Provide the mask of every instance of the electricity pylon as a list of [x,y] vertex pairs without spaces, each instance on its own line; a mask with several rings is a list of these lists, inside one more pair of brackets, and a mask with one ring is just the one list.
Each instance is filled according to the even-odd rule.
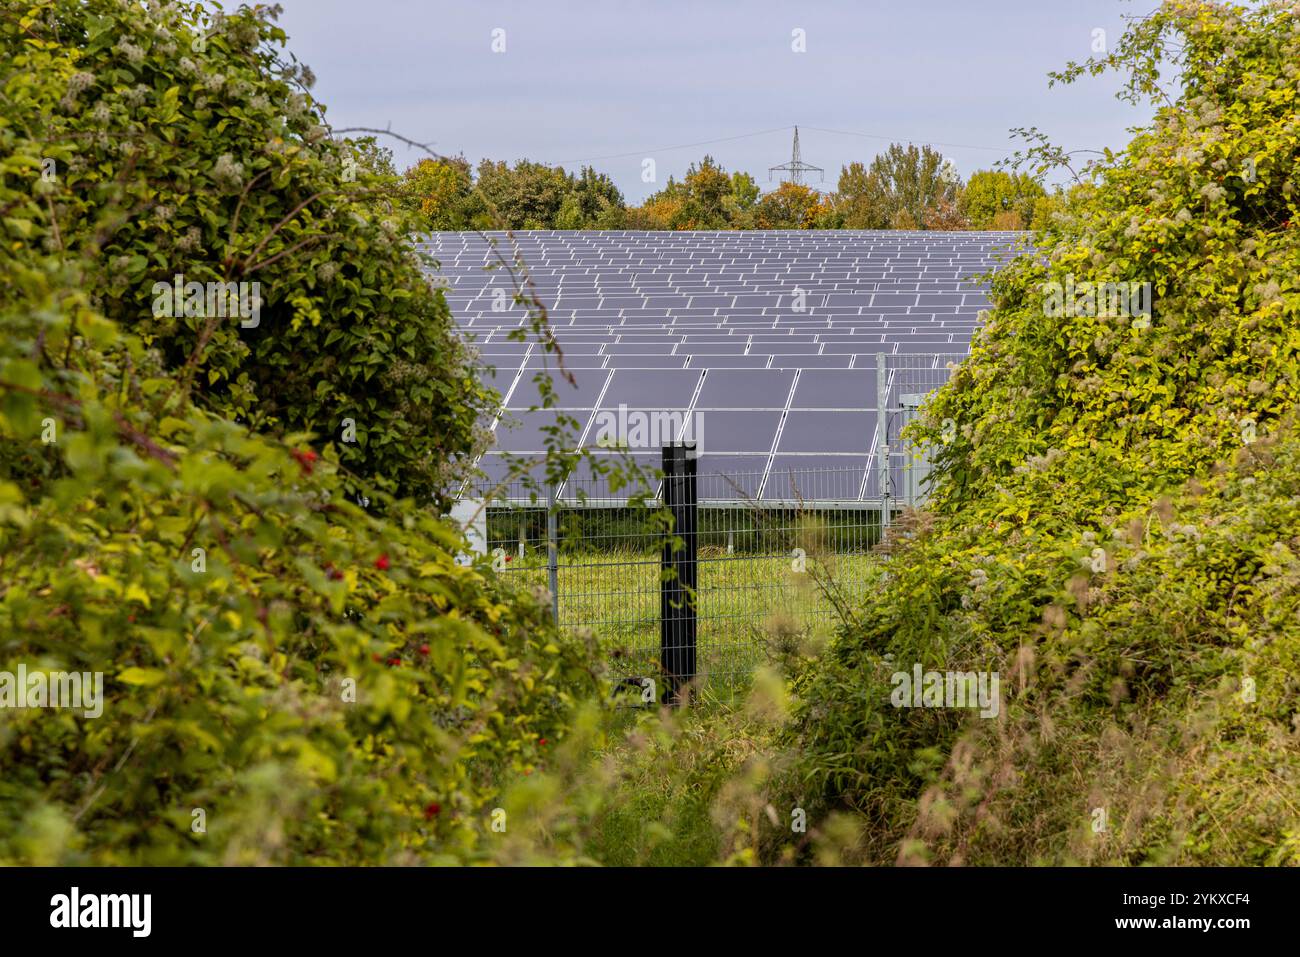
[[803,173],[808,172],[817,172],[821,180],[824,180],[824,169],[804,163],[801,158],[798,129],[796,125],[794,131],[793,144],[791,160],[787,163],[769,168],[769,181],[773,173],[779,171],[789,173],[789,181],[798,185],[803,185]]

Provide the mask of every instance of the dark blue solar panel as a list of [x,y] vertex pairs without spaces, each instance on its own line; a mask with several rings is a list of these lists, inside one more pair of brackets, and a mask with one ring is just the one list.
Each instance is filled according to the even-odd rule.
[[695,413],[702,450],[712,452],[735,452],[740,453],[767,452],[771,447],[781,420],[781,413],[777,411],[704,411]]
[[500,450],[517,453],[543,453],[549,444],[556,444],[556,439],[548,437],[547,427],[558,427],[562,415],[577,421],[577,428],[568,427],[565,432],[571,441],[558,444],[571,448],[577,446],[577,442],[591,415],[590,410],[565,412],[549,409],[531,411],[513,411],[508,414],[508,419],[501,422],[496,429],[497,446]]
[[828,411],[792,411],[786,416],[777,448],[777,453],[820,453],[824,452],[849,453],[865,453],[872,447],[876,421],[875,413]]
[[627,368],[615,370],[602,404],[613,408],[620,404],[646,409],[667,408],[684,408],[693,396],[701,375],[701,371],[668,369],[658,370],[636,369]]
[[794,372],[790,370],[733,370],[720,369],[707,372],[696,407],[704,409],[785,409],[791,385],[794,380]]
[[874,409],[877,405],[877,377],[875,367],[863,369],[829,369],[805,370],[801,374],[790,404],[792,409]]
[[[592,408],[597,402],[610,372],[606,369],[573,368],[569,370],[574,380],[572,384],[560,374],[551,377],[551,386],[555,400],[553,407],[563,409]],[[508,407],[513,410],[525,409],[542,404],[542,397],[534,377],[538,370],[528,369],[509,398]]]
[[[439,261],[434,282],[444,283],[455,320],[476,338],[483,364],[500,367],[484,379],[504,394],[512,388],[511,408],[525,408],[541,399],[529,378],[547,362],[537,343],[508,341],[510,331],[528,328],[525,310],[510,301],[512,279],[502,271],[482,268],[499,257],[523,259],[535,289],[547,304],[552,329],[565,351],[564,364],[580,379],[577,390],[558,380],[555,387],[563,405],[588,410],[596,405],[674,411],[702,410],[714,424],[704,444],[722,443],[707,455],[734,470],[745,460],[779,499],[785,496],[774,476],[780,465],[809,467],[821,458],[842,462],[862,455],[861,434],[875,427],[876,365],[884,353],[891,382],[887,407],[897,419],[900,394],[925,392],[943,383],[949,361],[965,354],[989,299],[977,278],[1009,258],[1020,233],[824,231],[642,232],[630,231],[521,231],[515,234],[435,233],[422,240],[421,247]],[[502,447],[536,452],[543,418],[530,418],[522,429],[498,436]],[[866,480],[868,498],[877,493],[875,467]],[[780,421],[785,422],[778,450],[768,457]],[[504,310],[494,310],[499,289],[507,292]],[[855,415],[834,415],[836,409],[862,410]]]

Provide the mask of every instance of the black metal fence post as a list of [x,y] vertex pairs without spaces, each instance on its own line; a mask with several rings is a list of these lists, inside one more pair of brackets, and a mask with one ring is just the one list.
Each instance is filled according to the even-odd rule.
[[663,502],[672,517],[673,527],[663,547],[661,567],[661,667],[666,686],[661,697],[664,703],[676,705],[681,703],[681,689],[696,676],[697,595],[698,575],[697,550],[697,465],[694,443],[665,445],[662,450],[664,479]]
[[547,519],[547,556],[548,584],[551,596],[553,616],[556,627],[560,627],[557,542],[558,538],[557,489],[552,483],[549,487]]

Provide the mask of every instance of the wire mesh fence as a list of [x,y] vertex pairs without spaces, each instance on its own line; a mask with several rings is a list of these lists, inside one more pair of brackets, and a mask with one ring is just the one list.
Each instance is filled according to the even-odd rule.
[[871,578],[872,549],[880,541],[881,511],[857,500],[864,477],[861,467],[789,469],[768,476],[762,497],[738,501],[731,492],[739,477],[715,471],[698,476],[698,636],[701,674],[730,682],[748,675],[767,655],[778,653],[803,636],[835,626],[840,608],[861,601]]
[[498,485],[480,505],[485,518],[481,539],[499,573],[548,593],[560,626],[567,629],[590,628],[606,653],[613,678],[636,684],[647,678],[659,684],[689,677],[735,685],[767,657],[787,650],[812,633],[829,631],[866,597],[884,560],[876,549],[898,508],[923,502],[926,470],[922,450],[909,448],[899,435],[927,395],[946,381],[960,356],[882,355],[877,366],[878,412],[876,443],[869,463],[817,468],[770,467],[761,471],[711,469],[697,475],[691,460],[689,495],[670,482],[683,465],[665,463],[648,481],[616,493],[607,476],[575,471],[557,486],[540,489],[521,480]]
[[915,507],[924,503],[930,472],[924,450],[903,439],[903,429],[915,418],[928,395],[946,383],[959,363],[965,358],[965,354],[901,354],[878,356],[878,399],[877,451],[869,495],[887,500],[889,506],[884,509],[886,522],[899,507]]
[[[863,468],[787,470],[781,474],[779,493],[762,499],[736,491],[756,487],[757,474],[712,472],[697,476],[692,569],[678,574],[691,582],[690,595],[677,594],[673,602],[689,601],[694,620],[695,676],[728,683],[741,681],[780,644],[836,623],[838,606],[861,600],[868,582],[871,551],[880,538],[880,509],[856,501],[864,479]],[[615,505],[597,495],[597,487],[569,479],[561,494],[539,493],[518,482],[501,486],[493,500],[484,503],[486,547],[498,572],[551,595],[562,628],[591,628],[604,650],[616,680],[662,679],[664,671],[664,589],[673,587],[673,572],[665,573],[665,546],[673,554],[684,528],[679,512],[676,521],[659,488],[646,502]]]
[[656,675],[660,641],[661,563],[660,551],[669,529],[667,514],[656,498],[617,504],[600,495],[599,480],[569,478],[562,488],[539,493],[520,482],[500,486],[494,499],[486,503],[486,545],[496,570],[524,584],[549,591],[561,628],[591,628],[610,658],[613,671],[621,677]]

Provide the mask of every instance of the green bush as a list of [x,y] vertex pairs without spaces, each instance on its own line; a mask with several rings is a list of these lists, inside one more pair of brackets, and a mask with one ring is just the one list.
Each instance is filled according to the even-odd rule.
[[[474,423],[489,403],[440,292],[433,296],[410,239],[421,223],[400,204],[401,180],[373,160],[374,151],[334,138],[311,91],[312,73],[283,52],[285,36],[265,6],[210,16],[199,3],[138,4],[114,0],[33,0],[0,24],[0,55],[9,64],[1,130],[7,170],[30,185],[45,166],[41,205],[56,216],[59,228],[32,238],[35,222],[6,214],[9,236],[43,243],[82,265],[78,285],[91,290],[102,313],[159,351],[187,385],[200,385],[203,407],[263,430],[306,431],[337,442],[341,460],[352,472],[393,483],[402,494],[428,496],[442,489],[456,462],[485,443]],[[178,274],[189,282],[259,282],[262,306],[256,327],[207,317],[154,315],[154,283],[171,283]],[[341,442],[345,418],[355,424],[355,442]]]
[[[497,581],[486,566],[457,560],[464,541],[422,500],[396,499],[344,469],[350,452],[333,442],[317,452],[306,441],[346,388],[379,404],[386,442],[410,434],[410,455],[379,443],[366,450],[403,487],[418,489],[444,466],[480,393],[458,387],[457,352],[440,299],[423,285],[398,242],[384,243],[366,204],[345,194],[310,204],[311,231],[328,223],[330,256],[349,254],[335,279],[343,289],[323,292],[307,249],[280,259],[260,339],[245,342],[229,317],[206,338],[184,322],[170,329],[148,317],[147,277],[251,252],[252,237],[177,258],[172,227],[141,216],[140,209],[172,205],[172,224],[198,224],[205,243],[229,229],[230,205],[211,176],[236,137],[251,145],[275,124],[277,106],[227,123],[198,104],[196,83],[168,78],[169,55],[191,45],[195,11],[144,13],[137,4],[56,0],[2,25],[3,46],[19,67],[8,75],[0,118],[0,229],[0,680],[20,670],[103,674],[102,710],[0,707],[0,864],[414,863],[495,859],[502,849],[489,817],[514,780],[527,778],[574,725],[574,704],[599,693],[586,645],[557,633],[543,600]],[[243,159],[250,180],[266,169],[268,190],[248,194],[243,222],[271,223],[294,198],[322,189],[333,147],[290,125],[277,153]],[[227,78],[251,84],[270,67],[256,41],[270,29],[261,14],[240,12],[209,34],[206,57],[222,56]],[[402,388],[403,408],[384,379],[403,358],[440,361],[419,390]],[[299,430],[260,433],[230,416],[259,407],[253,418]],[[101,105],[132,137],[100,142]],[[238,382],[278,383],[250,406],[239,401]],[[273,256],[307,234],[288,225],[262,251]],[[352,503],[355,488],[374,498],[369,509]],[[96,152],[126,142],[123,160]],[[41,176],[46,157],[68,175]],[[91,80],[70,82],[100,55]]]
[[[1129,70],[1126,90],[1158,101],[1154,123],[1077,189],[1035,250],[996,277],[992,311],[969,359],[929,404],[915,437],[930,444],[938,461],[931,514],[913,517],[901,533],[887,584],[818,666],[801,677],[789,742],[799,759],[787,787],[813,790],[822,814],[845,808],[867,817],[872,835],[865,856],[875,861],[1300,863],[1300,816],[1291,800],[1300,766],[1296,686],[1300,441],[1295,418],[1300,378],[1300,126],[1300,14],[1288,3],[1249,8],[1176,0],[1134,25],[1110,57],[1065,71],[1063,79],[1116,66]],[[1000,671],[1005,706],[995,722],[956,709],[891,707],[891,675],[916,663],[927,669]],[[1153,308],[1149,317],[1053,307],[1066,284],[1151,282]],[[1177,99],[1166,102],[1157,65],[1166,53],[1180,64]],[[1108,827],[1093,831],[1095,810],[1106,811]]]

